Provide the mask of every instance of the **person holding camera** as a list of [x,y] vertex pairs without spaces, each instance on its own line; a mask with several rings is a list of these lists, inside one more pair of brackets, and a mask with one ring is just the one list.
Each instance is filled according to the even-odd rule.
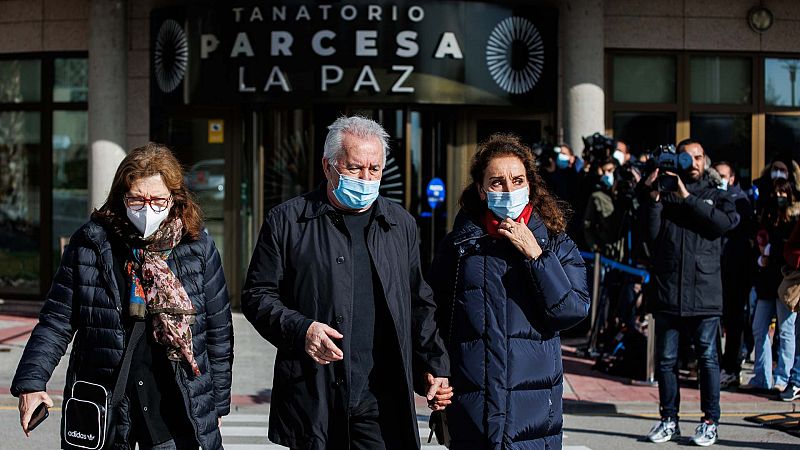
[[[719,364],[718,360],[717,337],[722,309],[720,265],[723,235],[738,224],[739,216],[727,192],[717,188],[709,178],[705,168],[705,152],[701,144],[694,140],[684,140],[678,144],[678,153],[687,153],[692,162],[682,170],[664,171],[664,166],[655,169],[642,182],[643,235],[651,248],[652,256],[653,294],[648,299],[655,318],[656,356],[656,376],[658,382],[661,420],[649,432],[645,439],[657,443],[667,442],[680,436],[679,420],[678,353],[681,332],[689,333],[698,354],[700,373],[701,409],[704,415],[692,438],[694,445],[709,446],[716,442],[720,408]],[[673,161],[688,158],[673,154]]]

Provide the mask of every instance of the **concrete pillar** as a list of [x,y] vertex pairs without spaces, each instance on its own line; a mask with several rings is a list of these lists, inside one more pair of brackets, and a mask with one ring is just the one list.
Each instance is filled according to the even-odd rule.
[[604,86],[604,0],[565,0],[560,3],[559,15],[560,19],[561,53],[563,80],[563,101],[564,139],[579,155],[583,148],[582,137],[590,135],[596,132],[605,133]]
[[126,140],[126,118],[127,104],[126,100],[127,66],[127,6],[125,0],[90,0],[89,17],[89,72],[88,127],[90,147],[89,162],[89,210],[102,206],[108,194],[116,169],[126,153],[123,147]]

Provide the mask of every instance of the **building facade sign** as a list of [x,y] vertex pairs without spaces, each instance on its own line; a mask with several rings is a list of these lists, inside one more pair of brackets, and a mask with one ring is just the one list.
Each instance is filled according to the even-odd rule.
[[291,2],[235,1],[212,7],[194,6],[156,10],[151,13],[151,100],[156,104],[229,104],[233,102],[285,102],[303,100],[342,102],[357,102],[510,105],[515,104],[552,109],[556,102],[557,72],[557,10],[508,3],[461,1],[391,1],[318,3],[314,2]]

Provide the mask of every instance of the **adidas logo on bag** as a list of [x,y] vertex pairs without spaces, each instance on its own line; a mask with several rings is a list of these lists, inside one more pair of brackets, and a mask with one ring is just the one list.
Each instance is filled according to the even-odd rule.
[[95,436],[91,434],[87,435],[77,431],[70,431],[66,434],[70,437],[78,439],[91,441],[95,439]]

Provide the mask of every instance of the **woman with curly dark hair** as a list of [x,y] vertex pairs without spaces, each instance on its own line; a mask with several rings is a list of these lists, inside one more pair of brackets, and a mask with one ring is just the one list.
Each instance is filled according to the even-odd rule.
[[495,134],[480,145],[471,165],[472,182],[462,193],[460,210],[453,231],[446,236],[433,263],[429,279],[434,290],[440,327],[447,343],[451,360],[454,395],[451,400],[442,400],[442,405],[452,402],[446,409],[451,449],[560,448],[562,421],[562,373],[559,332],[580,322],[588,313],[589,301],[584,263],[575,244],[566,234],[565,208],[548,192],[536,168],[531,150],[513,135]]
[[31,417],[40,405],[54,406],[45,387],[69,343],[73,343],[65,385],[61,443],[61,449],[98,448],[180,449],[221,448],[220,418],[229,413],[233,338],[230,305],[220,257],[211,237],[203,231],[201,211],[187,190],[181,166],[167,146],[153,143],[132,150],[118,166],[107,200],[71,238],[18,367],[10,391],[19,398],[21,429],[28,435],[38,420]]

